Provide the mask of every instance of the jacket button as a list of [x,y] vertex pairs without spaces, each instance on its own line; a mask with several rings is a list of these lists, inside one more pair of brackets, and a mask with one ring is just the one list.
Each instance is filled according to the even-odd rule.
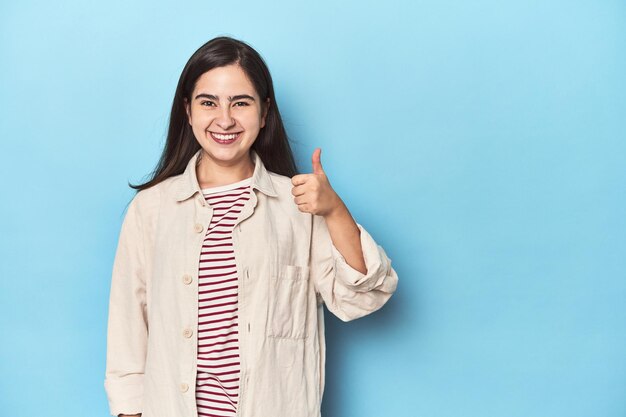
[[192,277],[190,275],[186,274],[183,277],[183,283],[187,285],[191,284],[192,280]]
[[203,228],[203,227],[200,223],[196,223],[194,226],[194,228],[195,232],[199,233],[202,232]]
[[188,391],[189,387],[187,383],[181,383],[180,386],[180,391],[183,392],[183,393]]
[[186,338],[190,338],[192,336],[193,332],[191,329],[187,328],[183,330],[183,336]]

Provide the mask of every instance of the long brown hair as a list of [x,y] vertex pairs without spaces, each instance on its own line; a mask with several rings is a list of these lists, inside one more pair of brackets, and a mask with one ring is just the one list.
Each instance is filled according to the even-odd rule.
[[291,177],[298,173],[294,158],[275,98],[272,79],[268,67],[260,55],[249,45],[241,41],[228,37],[222,36],[213,39],[201,46],[190,58],[183,70],[179,79],[172,105],[166,142],[161,157],[147,182],[135,185],[129,183],[130,187],[138,191],[151,187],[170,177],[183,173],[189,159],[201,148],[188,122],[184,104],[186,99],[191,102],[191,94],[199,77],[206,72],[214,68],[235,64],[239,65],[251,81],[262,102],[269,98],[270,102],[265,125],[260,131],[252,147],[258,154],[268,170],[283,175]]

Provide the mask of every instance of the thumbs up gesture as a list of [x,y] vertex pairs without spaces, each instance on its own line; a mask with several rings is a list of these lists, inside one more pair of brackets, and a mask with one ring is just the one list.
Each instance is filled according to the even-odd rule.
[[322,167],[321,160],[321,148],[316,148],[313,153],[312,160],[312,165],[313,173],[295,175],[292,178],[294,200],[300,211],[322,216],[327,216],[343,206],[343,202],[332,188],[328,179]]

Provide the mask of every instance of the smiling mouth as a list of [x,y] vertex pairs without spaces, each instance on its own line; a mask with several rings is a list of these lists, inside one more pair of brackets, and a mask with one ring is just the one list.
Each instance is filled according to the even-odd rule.
[[209,132],[211,136],[217,143],[224,144],[228,144],[232,143],[238,139],[242,132],[223,134],[213,132]]

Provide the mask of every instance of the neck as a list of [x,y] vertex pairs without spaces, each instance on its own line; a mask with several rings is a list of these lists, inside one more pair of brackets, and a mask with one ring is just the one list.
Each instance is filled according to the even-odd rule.
[[250,153],[240,160],[227,163],[223,163],[220,161],[213,160],[202,150],[200,161],[196,168],[196,174],[200,188],[204,188],[215,187],[229,184],[243,180],[252,176],[255,168]]

